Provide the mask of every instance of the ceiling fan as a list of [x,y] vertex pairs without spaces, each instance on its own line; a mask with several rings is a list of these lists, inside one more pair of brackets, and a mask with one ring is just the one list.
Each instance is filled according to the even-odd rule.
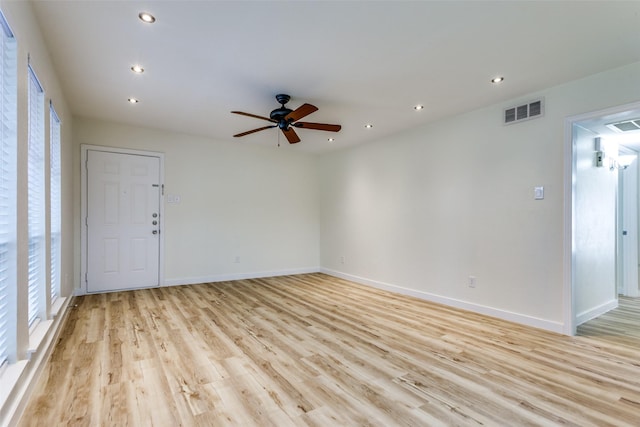
[[234,135],[234,137],[240,137],[264,130],[277,127],[279,127],[291,145],[301,141],[293,127],[337,132],[341,129],[340,125],[307,122],[297,121],[318,110],[315,106],[306,103],[294,110],[289,109],[284,105],[290,100],[290,96],[285,94],[277,94],[276,99],[282,106],[270,112],[270,118],[238,111],[232,111],[232,113],[251,117],[269,121],[274,124],[254,129]]

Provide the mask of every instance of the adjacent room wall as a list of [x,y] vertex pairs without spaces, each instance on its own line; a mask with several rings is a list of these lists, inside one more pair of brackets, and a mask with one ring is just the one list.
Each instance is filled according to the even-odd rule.
[[[609,158],[605,159],[603,167],[596,167],[595,162],[596,149],[594,139],[597,135],[585,128],[575,125],[573,131],[575,144],[576,180],[574,233],[575,309],[577,325],[589,320],[609,310],[617,305],[616,284],[616,213],[618,172],[609,170]],[[617,145],[607,150],[610,157],[617,150]],[[601,150],[605,151],[603,140]]]
[[[74,137],[76,160],[79,165],[80,144],[86,144],[161,152],[165,159],[165,214],[163,231],[165,254],[165,284],[172,285],[291,273],[315,271],[319,270],[319,226],[318,187],[316,161],[312,156],[295,151],[286,146],[267,148],[231,141],[220,142],[208,138],[122,125],[92,119],[76,118],[74,125]],[[76,207],[77,255],[79,261],[80,206]],[[75,172],[76,192],[79,201],[80,173],[78,167]],[[180,196],[180,203],[168,203],[168,195]]]
[[[321,240],[321,266],[328,273],[556,331],[566,331],[563,316],[563,251],[565,119],[570,116],[640,100],[640,62],[513,100],[430,124],[387,138],[351,149],[325,154],[320,158]],[[540,98],[545,98],[545,115],[540,118],[506,126],[502,125],[503,108]],[[534,200],[534,186],[544,186],[545,200]],[[475,277],[476,288],[469,287],[469,276]]]

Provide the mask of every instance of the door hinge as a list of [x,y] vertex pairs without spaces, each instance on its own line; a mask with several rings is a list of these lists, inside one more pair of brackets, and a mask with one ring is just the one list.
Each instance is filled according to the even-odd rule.
[[161,187],[161,195],[164,196],[164,184],[162,184]]
[[85,226],[88,226],[88,217],[85,217]]
[[88,283],[88,274],[89,273],[85,272],[85,279],[84,277],[85,283]]

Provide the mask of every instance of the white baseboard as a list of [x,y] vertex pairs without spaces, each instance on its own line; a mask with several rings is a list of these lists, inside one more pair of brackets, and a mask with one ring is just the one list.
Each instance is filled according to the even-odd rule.
[[614,299],[591,309],[582,312],[577,314],[576,319],[576,327],[603,314],[609,311],[618,307],[618,299]]
[[[495,308],[468,302],[386,283],[365,278],[329,269],[318,267],[303,268],[260,272],[240,273],[165,279],[164,286],[174,286],[249,279],[315,273],[319,272],[369,286],[434,302],[498,318],[509,321],[558,333],[565,334],[563,323],[534,317]],[[82,290],[76,290],[78,294],[83,294]]]
[[[226,274],[202,276],[195,276],[179,278],[165,279],[163,284],[160,286],[176,286],[197,284],[248,279],[282,276],[301,274],[316,273],[320,271],[320,267],[307,267],[305,268],[289,269],[272,271],[243,273]],[[80,288],[76,288],[74,291],[74,296],[80,296],[89,294],[84,289]],[[130,289],[122,289],[125,290],[132,290]]]
[[446,297],[382,282],[377,281],[325,268],[321,268],[320,272],[333,276],[348,280],[361,284],[397,293],[415,297],[421,299],[446,305],[490,316],[509,321],[525,325],[558,333],[565,334],[563,322],[551,321],[495,308]]
[[207,283],[238,280],[262,278],[291,275],[315,273],[320,272],[320,267],[307,267],[303,268],[281,270],[257,272],[241,273],[226,274],[205,276],[165,279],[164,286],[168,286],[185,285]]

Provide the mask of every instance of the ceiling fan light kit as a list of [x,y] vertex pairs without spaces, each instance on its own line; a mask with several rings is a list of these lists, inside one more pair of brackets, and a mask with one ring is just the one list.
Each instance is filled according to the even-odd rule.
[[256,115],[239,111],[232,111],[232,113],[246,116],[268,121],[274,124],[254,129],[234,135],[234,137],[240,137],[264,130],[272,128],[278,127],[285,136],[290,144],[294,144],[301,141],[293,127],[334,132],[338,132],[341,128],[341,125],[306,122],[297,121],[318,110],[315,106],[306,103],[294,110],[290,109],[284,106],[290,101],[290,96],[285,94],[277,94],[276,101],[282,105],[278,108],[274,109],[270,114],[268,118],[263,116]]

